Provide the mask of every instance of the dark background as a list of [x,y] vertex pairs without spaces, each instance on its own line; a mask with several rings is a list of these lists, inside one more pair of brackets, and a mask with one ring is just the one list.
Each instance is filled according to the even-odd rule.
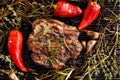
[[[36,70],[40,73],[44,73],[48,71],[50,69],[45,68],[41,66],[36,65],[31,59],[30,54],[31,56],[31,51],[29,51],[27,46],[26,43],[28,37],[30,32],[32,31],[32,25],[30,25],[30,24],[23,21],[22,24],[23,27],[19,28],[21,29],[19,30],[23,32],[24,39],[23,48],[23,57],[22,55],[24,63],[26,66]],[[69,25],[77,26],[78,25],[81,18],[82,17],[78,17],[69,19],[63,19],[56,17],[52,17],[55,19],[57,19],[64,22]],[[78,60],[77,62],[78,59],[81,63],[84,62],[84,54],[83,52],[76,61],[70,61],[66,64],[69,65],[74,63],[74,65],[77,65],[78,64]],[[78,2],[74,2],[70,0],[66,0],[69,1],[71,3],[79,6],[83,9],[85,8],[87,4],[86,3],[85,1],[81,2],[83,1]],[[98,28],[95,26],[99,24],[95,24],[97,23],[97,20],[95,21],[91,24],[89,28],[86,28],[90,30],[98,31]],[[119,67],[119,72],[120,70],[120,40],[119,42],[117,52],[118,63]],[[105,7],[110,8],[114,7],[113,6],[113,3],[109,3],[105,2]],[[104,74],[101,74],[94,79],[98,80],[104,80],[103,75]],[[6,76],[5,74],[2,76],[0,76],[0,80],[8,80],[7,74]],[[33,78],[34,78],[32,74],[28,73],[26,74],[29,75],[28,78],[25,79],[29,80],[33,80]],[[115,13],[119,13],[119,5],[120,1],[117,5],[118,7],[115,8]],[[5,43],[4,49],[2,51],[6,53],[8,53],[7,50],[6,45]],[[82,35],[81,37],[80,35],[80,39],[84,39],[83,38],[87,40],[86,36]],[[6,68],[8,67],[4,64],[6,63],[0,63],[0,64],[4,65],[4,68]],[[119,76],[115,78],[113,79],[115,80],[120,80]],[[116,22],[118,23],[114,23],[117,24],[119,25],[120,22]],[[101,22],[101,24],[104,24],[104,22]],[[106,13],[104,14],[108,14],[110,13]],[[119,31],[120,33],[120,29],[119,27]],[[25,78],[21,78],[21,80],[23,79]],[[56,1],[58,0],[54,0]],[[6,41],[7,43],[7,40]]]

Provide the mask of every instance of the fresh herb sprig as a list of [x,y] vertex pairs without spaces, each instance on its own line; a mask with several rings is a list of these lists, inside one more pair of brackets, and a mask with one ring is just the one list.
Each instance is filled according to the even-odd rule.
[[[64,69],[58,71],[54,70],[51,70],[46,73],[42,73],[40,74],[36,72],[26,73],[21,72],[17,70],[16,69],[14,65],[11,61],[9,55],[4,55],[6,54],[3,50],[3,48],[5,44],[5,40],[7,39],[7,35],[10,30],[13,29],[20,29],[21,27],[21,22],[24,21],[31,24],[32,22],[30,21],[36,18],[36,17],[43,18],[48,18],[54,16],[50,14],[53,10],[52,8],[54,0],[42,0],[39,2],[38,2],[34,0],[33,1],[29,0],[11,0],[11,2],[4,2],[5,5],[1,4],[0,5],[1,6],[0,9],[0,62],[4,62],[4,63],[8,64],[8,68],[6,69],[3,68],[1,64],[0,65],[1,70],[0,71],[0,75],[9,74],[9,73],[11,70],[15,72],[18,76],[18,77],[22,76],[26,75],[25,76],[24,80],[26,80],[29,76],[29,74],[33,76],[34,76],[35,80],[41,79],[50,79],[54,80],[59,79],[65,80],[72,79],[77,79],[79,80],[88,79],[92,80],[102,72],[106,80],[111,79],[116,76],[119,72],[117,62],[117,55],[116,51],[118,47],[118,42],[120,39],[119,24],[116,24],[116,22],[120,20],[119,16],[119,12],[118,15],[115,10],[116,7],[118,7],[119,0],[95,0],[101,5],[102,9],[100,16],[98,19],[98,29],[97,29],[101,34],[98,42],[94,49],[85,55],[85,63],[82,64],[82,65],[75,68],[70,68],[66,66]],[[114,3],[114,5],[111,9],[106,7],[107,6],[103,3],[105,2],[109,3],[110,2]],[[67,1],[71,1],[80,2],[84,0],[69,0]],[[104,21],[107,23],[103,24],[102,24],[100,23]],[[103,13],[110,13],[111,14],[106,15]]]

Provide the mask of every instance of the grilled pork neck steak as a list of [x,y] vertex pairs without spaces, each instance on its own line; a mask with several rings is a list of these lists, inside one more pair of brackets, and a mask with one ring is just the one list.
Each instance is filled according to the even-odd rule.
[[76,59],[80,53],[82,49],[82,45],[81,44],[78,40],[79,32],[74,26],[69,26],[64,23],[57,20],[51,19],[37,19],[37,20],[33,22],[33,27],[32,25],[33,30],[29,37],[27,41],[28,48],[33,52],[31,55],[32,58],[34,62],[40,65],[44,66],[48,68],[61,69],[69,59]]

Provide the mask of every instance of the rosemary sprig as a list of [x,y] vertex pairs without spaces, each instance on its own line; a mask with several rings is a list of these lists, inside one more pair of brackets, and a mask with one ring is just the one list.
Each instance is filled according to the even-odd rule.
[[[88,58],[87,56],[88,60],[84,63],[88,65],[87,66],[86,70],[83,75],[80,79],[81,80],[83,80],[88,74],[88,78],[91,79],[92,79],[93,73],[95,73],[94,70],[95,72],[96,68],[100,70],[101,68],[102,70],[102,71],[104,74],[106,80],[108,79],[112,79],[113,75],[112,77],[113,73],[115,75],[117,75],[119,70],[118,69],[116,62],[116,57],[115,59],[116,55],[117,54],[114,54],[116,50],[115,51],[116,47],[114,46],[117,46],[118,40],[118,25],[117,28],[116,32],[113,37],[114,37],[115,41],[115,43],[110,49],[107,55],[105,52],[103,52],[106,50],[104,49],[108,49],[107,48],[103,46],[105,48],[103,49],[102,50],[105,50],[103,51],[101,52],[100,53],[101,49],[101,48],[96,49],[98,50],[97,53],[94,53],[94,57],[98,58],[97,59],[93,59],[95,58],[89,56]],[[91,64],[92,60],[93,61],[96,60],[97,64]],[[111,60],[113,62],[111,65]],[[106,54],[106,55],[102,55],[102,54]],[[87,54],[89,55],[92,53]],[[114,57],[115,60],[113,60]],[[111,69],[109,68],[110,66],[111,68]],[[110,70],[112,69],[112,71]],[[113,65],[115,66],[112,66]],[[117,73],[114,73],[115,72]]]
[[66,69],[58,71],[52,70],[45,74],[40,75],[42,74],[36,76],[35,78],[37,79],[41,79],[41,80],[45,79],[58,80],[68,80],[74,71],[76,69],[72,68],[66,68]]
[[[40,73],[32,72],[28,74],[32,74],[35,78],[36,80],[41,79],[41,80],[44,79],[60,80],[61,79],[65,80],[72,79],[77,79],[81,80],[86,79],[94,79],[96,75],[97,76],[102,72],[106,80],[109,79],[111,79],[117,75],[119,70],[118,71],[117,59],[117,55],[116,51],[118,46],[118,42],[120,38],[119,25],[120,24],[117,25],[113,24],[120,20],[119,16],[120,14],[116,14],[115,9],[118,5],[119,0],[97,0],[98,4],[100,4],[103,9],[104,10],[100,12],[105,12],[111,14],[109,15],[104,15],[104,13],[101,13],[99,18],[98,25],[98,30],[101,34],[101,35],[95,49],[91,51],[87,54],[85,56],[85,63],[84,63],[76,68],[71,68],[67,67],[61,70],[51,70],[44,74],[45,73]],[[0,54],[0,62],[3,62],[7,64],[8,65],[7,69],[4,69],[0,63],[0,67],[1,69],[0,71],[0,75],[8,74],[9,71],[12,70],[20,77],[21,76],[27,75],[28,76],[27,77],[23,79],[25,80],[30,76],[25,73],[17,71],[14,65],[11,61],[9,56],[4,54],[8,54],[3,51],[3,49],[4,45],[5,47],[5,40],[6,42],[8,32],[12,29],[19,29],[23,26],[21,26],[21,22],[24,21],[31,24],[33,19],[34,20],[37,17],[41,18],[45,18],[52,17],[51,12],[53,11],[52,7],[54,2],[54,0],[42,0],[39,2],[38,2],[34,0],[33,1],[29,0],[11,0],[10,4],[6,2],[6,5],[8,6],[1,6],[0,9]],[[111,9],[106,7],[106,5],[104,5],[104,2],[114,2],[113,8]],[[54,48],[56,49],[55,51],[52,55],[50,59],[51,60],[56,60],[53,58],[56,53],[58,48]],[[62,43],[58,47],[64,44],[69,51],[69,48],[63,40]],[[84,0],[67,0],[70,1],[81,2]],[[52,46],[50,45],[48,45],[49,51]],[[107,22],[105,23],[107,24],[102,24],[103,21]],[[110,29],[112,28],[116,28],[114,30]],[[106,39],[110,38],[110,40],[108,40]],[[2,5],[1,2],[0,5]]]

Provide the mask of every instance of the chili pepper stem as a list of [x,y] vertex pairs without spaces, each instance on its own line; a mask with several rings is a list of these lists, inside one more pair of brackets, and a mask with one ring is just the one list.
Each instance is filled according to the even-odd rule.
[[54,4],[53,7],[55,10],[57,8],[57,4]]

